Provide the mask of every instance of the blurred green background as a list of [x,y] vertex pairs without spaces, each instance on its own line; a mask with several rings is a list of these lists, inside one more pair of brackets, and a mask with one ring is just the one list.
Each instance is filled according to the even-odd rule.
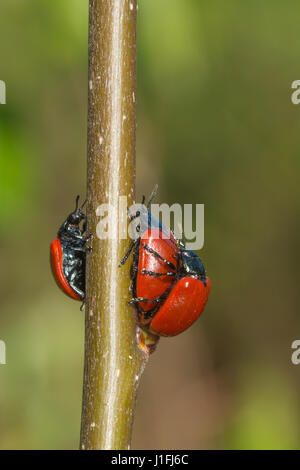
[[[150,192],[155,183],[159,183],[158,202],[205,203],[205,248],[200,252],[214,285],[204,316],[194,327],[176,338],[162,339],[145,372],[138,399],[132,448],[172,449],[177,448],[300,448],[300,368],[291,364],[291,342],[300,337],[299,300],[299,272],[296,257],[299,223],[299,200],[300,108],[291,103],[291,82],[300,78],[299,2],[218,0],[140,0],[138,14],[138,74],[137,199]],[[7,85],[7,105],[0,105],[0,184],[1,292],[0,337],[7,344],[7,365],[0,365],[0,449],[77,448],[79,437],[83,366],[84,318],[77,305],[58,290],[51,276],[49,265],[49,245],[59,225],[73,207],[75,194],[85,194],[86,174],[87,59],[88,2],[83,0],[2,0],[0,6],[0,77]]]

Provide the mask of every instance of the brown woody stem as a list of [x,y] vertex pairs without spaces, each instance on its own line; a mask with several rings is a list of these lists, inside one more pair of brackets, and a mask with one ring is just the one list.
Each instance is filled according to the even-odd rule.
[[[127,449],[130,445],[137,386],[147,358],[136,344],[136,328],[133,308],[127,304],[130,297],[130,261],[119,269],[119,263],[130,245],[130,239],[119,239],[119,233],[127,229],[127,218],[120,217],[118,210],[119,196],[127,196],[127,206],[131,205],[135,198],[135,143],[136,121],[135,96],[136,88],[136,0],[90,0],[89,51],[89,97],[88,120],[88,232],[93,234],[92,251],[87,256],[85,352],[85,362],[81,438],[80,448],[85,449]],[[109,216],[113,237],[108,239],[98,239],[96,227],[100,220],[97,207],[104,203],[110,204],[113,212]]]

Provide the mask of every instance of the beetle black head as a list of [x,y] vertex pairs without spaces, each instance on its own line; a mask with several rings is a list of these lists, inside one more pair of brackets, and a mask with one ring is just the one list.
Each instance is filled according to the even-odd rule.
[[68,216],[67,221],[70,225],[75,225],[75,226],[79,225],[81,221],[85,219],[85,215],[82,210],[87,201],[87,200],[84,201],[82,205],[78,208],[79,196],[79,194],[76,198],[76,206],[74,211]]
[[190,276],[194,276],[206,283],[206,272],[203,263],[194,251],[185,249],[181,251],[182,255],[182,269],[184,273],[184,274],[188,274]]
[[76,199],[76,205],[75,210],[71,213],[67,217],[60,227],[58,231],[58,237],[61,239],[65,237],[68,239],[74,235],[76,239],[80,238],[86,229],[86,227],[80,228],[79,226],[82,220],[86,221],[86,216],[82,210],[86,202],[86,201],[78,208],[79,195]]

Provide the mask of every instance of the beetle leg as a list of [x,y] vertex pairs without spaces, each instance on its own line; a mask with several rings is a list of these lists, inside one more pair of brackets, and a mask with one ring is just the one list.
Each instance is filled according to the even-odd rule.
[[86,251],[86,247],[84,246],[76,246],[72,247],[72,250],[77,251],[84,252]]
[[91,233],[85,237],[83,241],[84,241],[83,251],[87,253],[90,253],[92,251],[92,247],[90,247],[86,246],[86,243],[94,237],[92,233]]
[[144,243],[142,241],[142,244],[145,250],[146,250],[150,253],[164,262],[172,269],[176,270],[176,269],[175,265],[171,262],[163,258],[160,254]]
[[140,216],[140,211],[137,211],[135,214],[129,215],[129,220],[132,221],[138,217]]
[[137,265],[136,264],[132,264],[131,269],[131,277],[134,277],[135,273],[136,275],[138,271]]
[[139,241],[139,239],[135,239],[137,240],[133,241],[124,257],[123,258],[120,262],[119,267],[121,267],[125,263],[129,256],[131,252],[137,245]]
[[149,271],[145,269],[141,269],[141,273],[143,274],[152,276],[156,277],[165,276],[175,276],[176,274],[175,272],[171,272],[159,273],[151,271]]
[[85,237],[83,238],[85,241],[85,242],[93,238],[93,234],[91,233],[89,234]]
[[64,231],[67,232],[66,236],[74,240],[84,240],[85,238],[82,234],[82,232],[79,227],[75,227],[71,225],[67,225],[66,227],[65,225]]
[[[156,184],[153,189],[148,201],[147,206],[148,211],[150,211],[150,206],[153,199],[156,195],[158,189],[158,185]],[[145,196],[143,196],[143,205],[145,201]]]
[[159,303],[163,298],[164,300],[164,296],[158,296],[157,298],[152,300],[145,298],[141,297],[137,297],[132,299],[127,303],[132,304],[133,304],[141,302],[155,303]]

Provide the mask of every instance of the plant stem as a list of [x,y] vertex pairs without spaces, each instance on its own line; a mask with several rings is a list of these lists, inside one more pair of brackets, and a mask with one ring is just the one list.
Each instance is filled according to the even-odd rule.
[[[135,321],[133,308],[127,304],[130,297],[130,262],[119,268],[119,263],[128,248],[130,240],[119,240],[119,231],[125,229],[127,234],[127,217],[120,218],[118,211],[119,196],[127,196],[127,205],[131,206],[135,197],[135,144],[136,116],[135,103],[136,81],[136,0],[90,0],[89,49],[89,98],[88,121],[88,233],[93,234],[92,251],[87,256],[85,352],[85,362],[81,438],[80,449],[128,449],[130,444],[137,386],[148,356],[137,347]],[[100,240],[96,235],[96,227],[100,220],[96,213],[97,206],[107,202],[114,209],[108,219],[112,229],[113,239]]]

